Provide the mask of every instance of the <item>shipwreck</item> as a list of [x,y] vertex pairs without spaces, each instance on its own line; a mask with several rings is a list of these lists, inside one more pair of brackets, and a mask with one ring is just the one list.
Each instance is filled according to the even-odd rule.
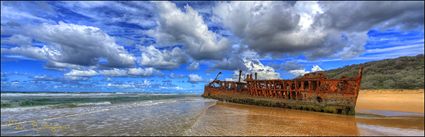
[[361,81],[363,68],[360,66],[357,76],[351,77],[342,77],[338,79],[330,79],[322,72],[317,72],[309,73],[297,78],[291,80],[277,79],[261,80],[257,79],[257,73],[251,74],[247,74],[244,80],[241,81],[242,70],[239,71],[239,77],[238,81],[222,81],[217,79],[221,72],[219,72],[213,81],[205,85],[202,97],[216,99],[222,101],[255,105],[287,108],[321,112],[351,115],[355,114],[355,108]]

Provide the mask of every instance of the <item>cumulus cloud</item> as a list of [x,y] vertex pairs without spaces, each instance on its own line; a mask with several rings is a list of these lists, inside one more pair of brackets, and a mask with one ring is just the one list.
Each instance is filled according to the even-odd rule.
[[303,75],[311,72],[304,70],[306,69],[300,69],[296,70],[290,70],[289,73],[290,73],[297,77],[299,76],[303,76]]
[[128,74],[130,75],[137,76],[150,76],[158,74],[161,74],[161,72],[153,68],[131,68],[128,70]]
[[114,69],[106,70],[102,70],[101,69],[100,74],[102,74],[106,76],[125,76],[127,75],[127,71],[122,69],[112,68]]
[[182,63],[186,63],[186,60],[189,58],[184,53],[179,47],[174,47],[173,49],[169,50],[160,50],[152,46],[145,47],[141,46],[140,51],[142,52],[140,61],[142,66],[152,67],[160,69],[171,69],[178,68]]
[[335,3],[327,2],[319,2],[319,6],[324,12],[324,14],[320,14],[314,18],[316,21],[314,25],[319,26],[323,26],[327,28],[331,28],[340,30],[353,31],[367,31],[374,27],[383,28],[394,27],[413,28],[421,26],[423,27],[424,21],[424,1],[408,1],[388,1],[384,2],[380,1],[351,1],[349,2],[339,2]]
[[[257,73],[257,79],[263,80],[276,79],[280,79],[280,75],[278,72],[277,73],[273,67],[262,64],[258,59],[248,59],[246,58],[241,60],[245,63],[243,65],[246,69],[242,71],[241,77],[241,81],[243,81],[246,77],[247,74],[253,74],[253,78],[254,78],[254,74]],[[224,80],[231,81],[238,81],[239,79],[239,70],[234,70],[233,77],[231,78],[227,78]]]
[[203,81],[202,77],[196,74],[189,74],[188,77],[188,82],[193,83],[202,82]]
[[169,76],[168,74],[169,78],[182,78],[186,76],[182,74],[176,74],[172,72],[171,74],[170,72]]
[[[146,77],[161,74],[160,69],[176,69],[187,62],[187,70],[198,70],[200,61],[204,64],[209,63],[213,69],[234,70],[233,79],[227,80],[237,80],[238,70],[243,70],[244,74],[257,72],[259,79],[274,79],[279,78],[279,74],[271,67],[261,62],[264,57],[281,57],[288,54],[297,56],[302,53],[307,59],[315,59],[327,57],[344,58],[349,58],[357,56],[365,51],[364,46],[369,39],[367,32],[373,29],[383,30],[388,29],[404,30],[423,27],[423,1],[415,2],[309,2],[305,1],[295,2],[241,2],[193,3],[176,5],[172,2],[61,2],[55,3],[33,2],[1,2],[1,33],[6,36],[1,39],[1,54],[6,57],[29,58],[45,61],[45,67],[59,69],[65,72],[66,81],[88,79],[93,76]],[[278,68],[298,76],[308,73],[322,70],[319,66],[315,65],[309,70],[294,62],[287,62]],[[187,77],[189,82],[194,83],[204,81],[201,76],[194,74],[186,75],[170,72],[169,77],[179,79]],[[133,88],[142,85],[152,85],[147,80],[145,84],[129,83],[111,83],[109,87],[124,87]],[[40,76],[34,78],[39,80],[52,81],[56,79]],[[375,53],[384,49],[367,49]],[[385,50],[394,50],[398,47],[389,47]],[[134,48],[135,43],[145,45]],[[141,58],[136,64],[136,56]],[[67,21],[60,22],[60,18]]]
[[281,64],[280,68],[287,71],[294,70],[298,70],[303,68],[303,66],[294,61],[288,61],[283,64]]
[[320,66],[317,65],[313,65],[313,68],[312,66],[311,71],[308,71],[304,69],[288,70],[290,71],[288,72],[298,77],[299,76],[303,76],[305,74],[312,72],[323,71],[322,67],[321,69]]
[[70,72],[66,73],[65,72],[65,76],[69,76],[82,77],[94,76],[98,74],[95,70],[71,70]]
[[324,70],[317,65],[314,65],[311,70],[311,72],[322,71]]
[[3,48],[1,48],[1,53],[4,54],[12,54],[19,55],[31,58],[44,60],[48,60],[50,55],[54,55],[55,54],[54,51],[50,50],[51,49],[47,46],[39,47],[26,46],[22,46],[22,47]]
[[[89,73],[94,73],[89,71],[91,70],[86,70],[86,72],[75,72],[74,70],[75,73],[71,75],[68,75],[64,77],[54,77],[46,75],[38,75],[32,76],[32,78],[31,82],[34,84],[44,84],[47,82],[54,82],[61,83],[61,86],[70,84],[73,85],[84,86],[84,84],[79,81],[82,80],[88,80],[88,77],[80,76],[74,76],[77,75],[82,75],[80,74],[87,75],[92,75]],[[82,74],[85,73],[87,74]],[[46,86],[48,85],[43,85]]]
[[247,67],[247,72],[251,74],[257,73],[257,79],[278,79],[280,78],[280,74],[276,72],[275,71],[273,67],[264,65],[257,59],[253,59],[249,60],[248,59],[244,59],[245,66]]
[[[70,24],[60,22],[57,24],[43,24],[40,26],[28,26],[23,34],[33,38],[33,39],[45,42],[48,44],[41,47],[23,45],[18,47],[8,48],[2,48],[2,53],[11,54],[16,54],[38,59],[45,60],[53,64],[63,63],[84,66],[91,66],[98,65],[100,60],[103,59],[107,62],[99,65],[110,67],[130,67],[134,65],[135,61],[135,57],[127,52],[122,46],[116,44],[113,38],[96,27],[82,25]],[[57,64],[52,66],[58,66]]]
[[231,70],[241,70],[245,71],[248,69],[247,68],[243,59],[258,59],[259,57],[257,53],[256,52],[249,49],[245,46],[238,45],[234,45],[232,48],[231,52],[228,57],[222,57],[224,58],[218,61],[214,61],[214,65],[212,66],[214,69]]
[[195,59],[199,60],[204,59],[221,59],[224,54],[225,49],[229,48],[229,43],[227,39],[220,37],[213,32],[209,30],[202,17],[198,12],[193,9],[189,6],[185,6],[185,12],[181,11],[174,3],[164,1],[162,2],[154,2],[158,10],[159,18],[157,22],[158,26],[156,29],[149,31],[149,34],[155,37],[159,45],[163,45],[179,43],[183,44],[185,50],[189,55]]
[[216,60],[215,66],[214,64],[213,68],[227,70],[235,70],[239,69],[242,70],[247,70],[243,61],[239,54],[233,54],[233,56],[228,57],[221,59],[223,60],[217,61]]
[[189,70],[195,70],[199,69],[199,62],[193,61],[195,62],[190,63],[188,67],[186,68]]
[[[250,46],[250,48],[254,49],[259,52],[289,51],[293,51],[299,49],[306,48],[306,46],[302,46],[308,44],[313,40],[309,40],[309,35],[304,35],[296,31],[300,20],[300,16],[294,10],[293,4],[284,2],[222,2],[215,7],[214,12],[217,21],[221,23],[232,31],[236,35],[241,38],[242,38],[243,42]],[[292,40],[302,35],[304,37],[305,41]]]
[[122,69],[114,68],[112,69],[101,70],[97,71],[93,70],[89,69],[90,70],[79,70],[73,69],[69,72],[64,74],[65,76],[69,78],[88,77],[99,75],[108,76],[118,77],[127,76],[139,76],[146,77],[156,75],[158,75],[162,73],[160,71],[153,68],[134,68]]
[[242,70],[243,72],[242,76],[245,76],[247,74],[252,74],[257,73],[258,79],[280,79],[280,75],[277,71],[276,73],[273,67],[265,65],[259,60],[260,56],[255,52],[251,50],[242,48],[238,49],[240,50],[234,50],[232,56],[229,57],[231,58],[225,58],[221,61],[217,61],[213,68],[218,69],[229,70],[233,70],[234,72],[233,77],[233,81],[238,80],[239,70]]
[[[65,63],[54,61],[49,61],[49,63],[48,61],[46,65],[45,63],[45,67],[49,69],[64,70],[67,68],[76,69],[80,70],[84,68],[85,68],[85,67],[78,65],[73,64]],[[95,68],[93,67],[88,67],[91,68]]]
[[33,40],[29,37],[17,34],[18,35],[13,35],[10,37],[6,39],[3,39],[2,37],[1,43],[2,45],[6,44],[10,44],[20,46],[30,46],[32,41]]
[[151,68],[135,68],[123,69],[119,69],[115,68],[107,70],[102,70],[101,69],[100,74],[107,76],[141,76],[145,77],[150,76],[157,75],[161,74],[161,72],[155,69],[150,67]]
[[423,27],[423,2],[339,2],[335,3],[325,2],[307,2],[303,1],[295,2],[279,2],[220,2],[213,10],[216,22],[223,24],[226,27],[252,49],[262,54],[303,54],[310,59],[314,59],[326,57],[347,58],[355,57],[364,52],[364,46],[367,40],[367,31],[375,27],[382,28],[395,27],[406,28]]

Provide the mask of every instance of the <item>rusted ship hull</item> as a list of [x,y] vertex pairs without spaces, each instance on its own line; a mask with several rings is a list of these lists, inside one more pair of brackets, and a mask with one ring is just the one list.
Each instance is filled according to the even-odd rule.
[[300,78],[292,80],[258,80],[252,78],[252,75],[247,75],[244,82],[223,81],[215,80],[205,86],[203,97],[216,99],[218,100],[239,103],[257,105],[305,110],[331,113],[352,115],[355,114],[355,110],[356,102],[360,86],[362,72],[362,68],[360,68],[358,76],[353,78],[328,79],[321,73],[311,74],[307,74]]

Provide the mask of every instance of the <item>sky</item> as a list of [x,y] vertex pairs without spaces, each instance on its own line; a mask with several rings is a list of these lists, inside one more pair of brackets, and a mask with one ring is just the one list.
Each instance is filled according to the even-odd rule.
[[56,91],[79,92],[135,92],[158,93],[187,93],[200,94],[207,83],[215,78],[218,72],[223,72],[217,79],[224,80],[237,80],[238,70],[242,70],[244,75],[257,72],[259,79],[290,79],[310,72],[334,69],[349,65],[404,56],[413,56],[424,53],[424,1],[408,2],[399,1],[388,2],[356,1],[334,2],[295,1],[285,2],[274,1],[264,2],[247,1],[237,2],[219,2],[121,1],[79,1],[23,2],[1,1],[1,91]]

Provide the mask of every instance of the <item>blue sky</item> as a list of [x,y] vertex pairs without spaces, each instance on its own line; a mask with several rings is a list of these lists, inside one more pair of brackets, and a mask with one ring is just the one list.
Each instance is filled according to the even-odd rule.
[[78,1],[56,2],[15,2],[3,1],[1,5],[1,91],[86,91],[117,92],[121,91],[175,93],[202,93],[204,85],[213,79],[219,71],[224,72],[218,79],[235,80],[237,70],[242,69],[244,74],[257,72],[260,79],[290,79],[309,72],[334,69],[348,65],[403,56],[412,56],[424,53],[424,2],[314,2],[310,1],[290,2],[173,2],[164,1],[150,2]]

